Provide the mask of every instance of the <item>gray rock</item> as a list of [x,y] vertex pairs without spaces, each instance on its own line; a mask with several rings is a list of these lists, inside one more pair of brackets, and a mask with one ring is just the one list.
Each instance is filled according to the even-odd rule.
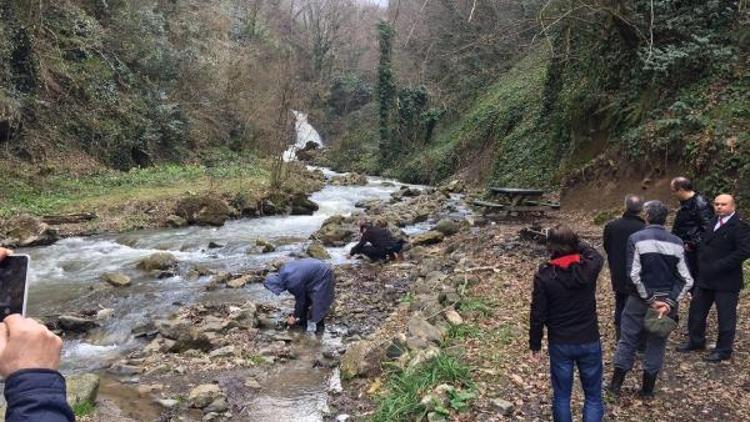
[[139,262],[137,266],[140,269],[146,271],[168,271],[175,270],[177,266],[177,259],[171,253],[165,252],[157,252]]
[[464,323],[463,319],[459,313],[454,309],[449,309],[444,312],[444,315],[446,319],[450,324],[455,325],[460,325]]
[[224,395],[218,385],[214,384],[202,384],[192,389],[189,394],[188,398],[188,402],[191,407],[200,408],[205,408]]
[[410,243],[414,246],[429,245],[437,243],[442,242],[445,236],[442,232],[432,230],[416,235],[410,239]]
[[276,248],[273,244],[269,242],[264,239],[259,238],[258,240],[257,238],[255,243],[259,248],[260,246],[262,253],[268,253],[273,252],[277,249]]
[[330,255],[323,244],[319,241],[315,241],[310,244],[306,250],[307,255],[313,258],[324,260],[331,259]]
[[443,335],[442,331],[425,320],[423,316],[416,312],[407,323],[408,333],[412,336],[422,338],[432,343],[440,344],[443,340]]
[[231,345],[227,345],[229,346],[222,347],[218,349],[214,350],[209,353],[209,357],[211,358],[220,357],[233,356],[236,354],[236,350],[235,346]]
[[508,401],[501,398],[494,398],[490,400],[493,406],[494,406],[499,410],[502,415],[507,416],[511,415],[514,409],[514,404]]
[[221,226],[228,219],[231,212],[230,207],[222,200],[218,198],[210,196],[189,196],[179,201],[175,208],[175,215],[182,217],[190,223],[200,225]]
[[105,273],[101,275],[102,280],[114,286],[119,287],[129,286],[131,283],[131,279],[127,275],[120,273]]
[[175,215],[171,215],[167,217],[166,221],[169,226],[174,227],[182,227],[187,225],[188,221],[185,219],[179,216]]
[[161,406],[166,409],[172,409],[176,407],[179,403],[179,401],[174,399],[158,399],[154,401]]
[[59,324],[64,330],[73,332],[84,333],[90,330],[99,326],[99,324],[93,320],[88,318],[79,317],[70,315],[61,315],[58,320]]
[[215,412],[216,413],[222,413],[228,410],[228,405],[225,397],[221,396],[211,402],[208,406],[204,408],[204,412],[207,413]]
[[28,215],[21,215],[12,218],[3,224],[0,228],[3,232],[0,232],[0,244],[8,246],[21,247],[42,246],[51,244],[59,240],[59,235],[57,231],[51,228],[39,218]]
[[67,401],[72,406],[76,404],[89,402],[93,404],[95,402],[101,377],[95,374],[88,373],[86,374],[72,374],[65,377],[66,385]]
[[450,236],[458,232],[460,227],[457,223],[450,219],[442,218],[436,225],[433,230],[440,232],[446,236]]

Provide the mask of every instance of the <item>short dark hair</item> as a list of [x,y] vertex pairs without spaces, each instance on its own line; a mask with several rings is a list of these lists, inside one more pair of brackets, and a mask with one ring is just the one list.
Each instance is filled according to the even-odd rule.
[[547,235],[547,250],[554,256],[561,256],[571,254],[577,252],[579,240],[578,235],[566,225],[560,224],[548,230]]
[[675,177],[671,182],[671,187],[676,191],[692,191],[694,190],[692,182],[688,178],[680,176],[681,177]]
[[656,200],[645,202],[644,206],[645,216],[646,221],[650,224],[664,225],[669,211],[667,207],[660,201]]
[[641,197],[633,194],[630,194],[625,196],[625,207],[627,211],[634,213],[640,213],[643,208],[643,201]]

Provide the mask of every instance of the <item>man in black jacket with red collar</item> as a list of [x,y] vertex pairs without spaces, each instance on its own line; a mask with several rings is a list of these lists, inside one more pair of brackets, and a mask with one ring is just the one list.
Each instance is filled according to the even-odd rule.
[[716,348],[703,360],[715,362],[731,358],[736,328],[737,306],[740,291],[743,287],[743,262],[750,257],[750,226],[735,213],[736,206],[733,196],[726,194],[715,197],[714,204],[716,215],[699,248],[699,273],[689,315],[689,341],[677,350],[683,352],[705,349],[705,333],[707,316],[712,305],[716,304],[719,328]]

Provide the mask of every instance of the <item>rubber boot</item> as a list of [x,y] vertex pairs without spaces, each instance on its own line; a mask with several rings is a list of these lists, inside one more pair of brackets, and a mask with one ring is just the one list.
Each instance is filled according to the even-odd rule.
[[620,396],[623,383],[624,383],[625,378],[628,371],[620,368],[615,367],[613,375],[608,390],[613,396],[618,397]]
[[654,397],[654,391],[655,383],[657,378],[658,372],[651,374],[645,371],[644,370],[642,380],[642,387],[639,393],[640,396],[645,399],[649,399]]

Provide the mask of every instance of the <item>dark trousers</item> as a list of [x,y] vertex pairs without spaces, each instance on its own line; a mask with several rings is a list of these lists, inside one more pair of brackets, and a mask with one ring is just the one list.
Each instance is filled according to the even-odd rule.
[[[688,269],[691,276],[693,280],[697,279],[699,273],[698,260],[698,253],[696,249],[691,251],[685,251],[685,258]],[[691,294],[695,289],[695,284],[690,290]]]
[[621,335],[621,328],[622,314],[626,304],[627,300],[630,295],[626,293],[615,292],[615,309],[614,320],[616,332],[616,339],[619,340]]
[[733,291],[722,291],[712,290],[696,287],[693,294],[693,298],[690,305],[688,326],[691,344],[698,346],[705,346],[706,321],[711,307],[715,302],[718,316],[718,338],[715,352],[728,355],[732,353],[736,329],[737,315],[737,308],[739,292]]
[[602,399],[602,380],[603,374],[602,351],[600,342],[584,344],[549,344],[551,381],[553,389],[553,413],[555,422],[572,422],[571,408],[570,404],[574,377],[574,367],[577,366],[585,398],[583,410],[583,422],[601,422],[604,412],[604,407]]
[[387,251],[383,248],[369,245],[365,245],[360,249],[358,253],[367,256],[370,260],[376,261],[385,260],[388,256]]
[[[297,315],[294,316],[298,319],[297,325],[303,330],[307,331],[308,322],[308,318],[312,304],[312,301],[310,297],[306,295],[302,300],[299,308],[302,311]],[[325,328],[324,318],[316,323],[316,333],[323,333]]]

